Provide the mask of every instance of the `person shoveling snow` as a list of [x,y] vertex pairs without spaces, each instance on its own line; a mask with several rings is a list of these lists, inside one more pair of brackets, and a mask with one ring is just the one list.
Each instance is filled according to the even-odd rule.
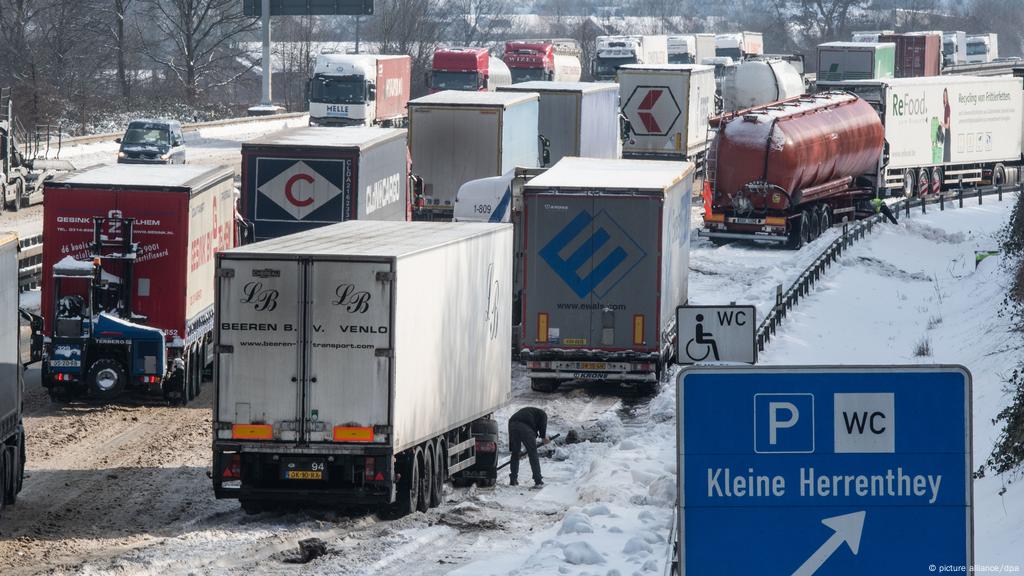
[[519,463],[521,451],[524,447],[529,459],[535,487],[542,487],[543,483],[537,449],[537,438],[542,439],[542,446],[547,444],[551,441],[547,436],[547,415],[543,410],[533,407],[524,407],[510,417],[508,427],[511,457],[510,462],[510,485],[514,486],[518,485],[518,479]]

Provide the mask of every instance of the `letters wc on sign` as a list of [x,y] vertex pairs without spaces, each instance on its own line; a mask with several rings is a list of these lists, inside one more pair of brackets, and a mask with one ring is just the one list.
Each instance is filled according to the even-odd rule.
[[[701,366],[682,370],[678,381],[679,563],[683,575],[847,576],[928,574],[934,566],[970,566],[973,559],[971,420],[970,372],[959,366],[816,367]],[[740,542],[744,553],[735,553]]]

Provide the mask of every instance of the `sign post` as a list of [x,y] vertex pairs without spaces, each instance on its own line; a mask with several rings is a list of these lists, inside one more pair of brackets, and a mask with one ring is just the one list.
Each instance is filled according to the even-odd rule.
[[815,367],[697,367],[684,369],[678,378],[679,564],[681,575],[810,575],[920,574],[969,571],[973,558],[971,419],[971,381],[969,371],[958,366]]
[[677,363],[682,364],[694,364],[704,362],[725,362],[755,364],[757,358],[756,335],[756,310],[754,306],[681,306],[677,308]]

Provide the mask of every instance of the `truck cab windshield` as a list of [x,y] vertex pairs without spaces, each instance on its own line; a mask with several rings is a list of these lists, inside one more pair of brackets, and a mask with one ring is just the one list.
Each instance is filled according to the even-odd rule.
[[601,78],[613,78],[620,66],[637,63],[636,57],[618,57],[612,58],[606,57],[598,58],[595,62],[594,76]]
[[987,54],[987,47],[985,43],[981,42],[968,42],[966,47],[966,51],[967,55],[975,56],[978,55],[983,55]]
[[546,81],[551,79],[543,68],[513,68],[510,70],[511,74],[512,83],[518,83],[530,81]]
[[475,91],[481,89],[483,85],[479,75],[475,72],[439,71],[432,72],[432,88],[439,90],[452,90]]
[[310,100],[313,102],[331,104],[361,104],[365,102],[366,93],[365,82],[363,76],[323,76],[317,75],[311,82]]
[[170,145],[170,132],[166,126],[143,126],[131,125],[127,130],[122,140],[122,144],[137,145]]
[[668,64],[694,64],[694,56],[689,53],[676,53],[668,55]]
[[716,57],[730,57],[737,61],[742,59],[742,53],[739,47],[732,47],[730,48],[720,48],[716,49]]

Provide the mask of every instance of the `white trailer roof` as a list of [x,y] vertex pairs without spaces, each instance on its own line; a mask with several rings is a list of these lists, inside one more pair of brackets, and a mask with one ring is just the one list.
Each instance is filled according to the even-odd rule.
[[533,92],[571,92],[590,93],[606,91],[616,91],[619,89],[618,84],[605,82],[601,83],[595,82],[562,82],[540,81],[529,81],[498,87],[498,91]]
[[539,94],[528,92],[496,92],[460,91],[448,90],[425,96],[410,101],[408,106],[413,107],[419,105],[494,106],[506,107],[539,98]]
[[884,84],[894,86],[948,85],[959,84],[973,84],[981,88],[994,81],[1009,81],[1016,80],[1020,83],[1018,78],[1010,76],[973,76],[954,74],[937,76],[920,77],[890,78],[846,81],[845,84],[858,85]]
[[477,223],[368,221],[352,220],[264,241],[225,251],[225,255],[288,255],[375,258],[389,258],[409,255],[466,239],[489,234],[512,227],[506,224]]
[[830,42],[819,44],[819,48],[825,47],[832,48],[838,48],[869,49],[873,49],[879,47],[890,46],[895,47],[895,43],[891,42],[863,42],[841,41],[833,41],[835,42]]
[[713,71],[715,68],[714,66],[699,64],[626,64],[619,67],[620,70],[655,71],[690,71],[695,72],[709,70]]
[[604,159],[565,157],[544,173],[529,181],[525,187],[529,189],[573,188],[580,189],[664,190],[669,189],[695,169],[691,162],[680,162],[645,160]]
[[234,174],[233,169],[223,166],[215,166],[191,164],[183,165],[146,165],[115,164],[92,167],[51,181],[53,185],[70,185],[88,187],[161,188],[194,188],[201,187],[220,180],[233,178]]
[[366,148],[378,143],[390,140],[405,134],[406,129],[367,127],[298,127],[279,131],[245,142],[243,146],[257,145],[262,146],[292,146],[332,148],[341,147],[353,147]]

